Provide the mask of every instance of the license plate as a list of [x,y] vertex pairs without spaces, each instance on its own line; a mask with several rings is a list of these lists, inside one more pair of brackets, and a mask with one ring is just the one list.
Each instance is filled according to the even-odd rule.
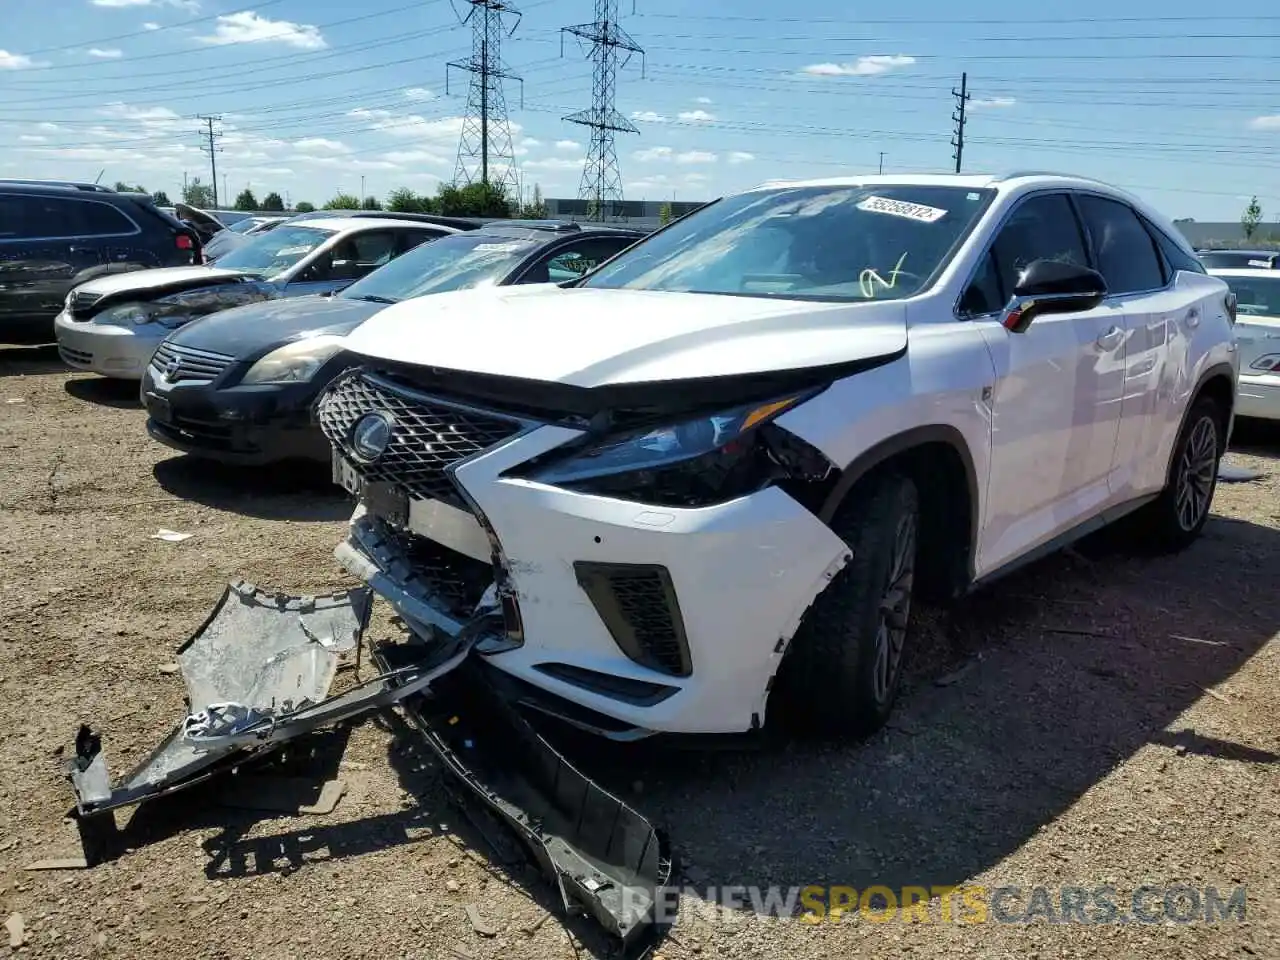
[[362,501],[368,513],[383,519],[396,526],[402,527],[407,526],[409,515],[409,498],[396,484],[365,481],[347,461],[335,453],[332,460],[334,482]]
[[148,409],[152,417],[161,422],[170,422],[172,419],[172,412],[170,403],[168,399],[157,395],[153,393],[148,393],[147,398],[147,402]]

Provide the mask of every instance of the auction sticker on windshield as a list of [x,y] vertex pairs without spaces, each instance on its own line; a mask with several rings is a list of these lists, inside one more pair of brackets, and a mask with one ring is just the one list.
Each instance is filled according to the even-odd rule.
[[946,210],[925,205],[878,196],[870,196],[857,204],[858,209],[869,212],[877,212],[907,218],[921,222],[932,223],[946,215]]

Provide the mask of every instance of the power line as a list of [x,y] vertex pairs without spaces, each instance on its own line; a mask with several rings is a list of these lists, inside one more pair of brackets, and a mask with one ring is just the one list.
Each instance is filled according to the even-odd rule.
[[[469,60],[449,62],[446,66],[446,94],[449,68],[461,69],[471,74],[466,112],[463,119],[454,178],[454,185],[468,185],[477,181],[497,186],[510,196],[518,193],[518,178],[503,85],[503,79],[521,80],[504,66],[501,56],[503,29],[502,18],[505,13],[517,18],[507,36],[512,35],[519,23],[520,11],[506,0],[467,0],[472,8],[462,22],[472,24],[472,52]],[[500,172],[496,178],[491,178],[491,160],[496,161]]]
[[567,33],[591,44],[589,56],[593,63],[593,95],[591,108],[563,116],[564,120],[591,129],[591,137],[579,189],[579,197],[590,202],[589,215],[603,220],[620,213],[623,199],[623,186],[616,153],[615,133],[639,133],[638,129],[619,113],[615,106],[617,69],[625,66],[633,54],[644,55],[644,49],[618,24],[618,0],[595,0],[595,22],[562,28],[561,37]]

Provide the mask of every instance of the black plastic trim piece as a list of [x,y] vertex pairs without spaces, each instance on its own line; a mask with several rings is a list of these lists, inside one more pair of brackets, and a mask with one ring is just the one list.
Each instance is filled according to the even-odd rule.
[[[688,641],[675,589],[668,569],[663,565],[605,563],[590,561],[574,561],[574,571],[577,582],[587,595],[619,648],[628,658],[641,665],[659,672],[681,677],[690,677],[693,668]],[[650,575],[657,579],[679,657],[679,664],[674,668],[657,660],[644,647],[618,601],[614,587],[614,578],[619,575],[634,576]]]
[[666,700],[680,691],[679,687],[614,675],[563,663],[550,662],[537,664],[534,669],[563,682],[584,689],[597,695],[643,707],[651,707]]

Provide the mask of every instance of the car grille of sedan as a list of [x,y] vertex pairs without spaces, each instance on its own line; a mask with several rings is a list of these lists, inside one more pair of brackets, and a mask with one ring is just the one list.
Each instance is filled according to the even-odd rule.
[[77,291],[72,294],[70,305],[70,311],[72,315],[78,317],[89,313],[97,302],[101,299],[101,295],[82,291]]
[[[517,434],[523,428],[520,422],[419,394],[374,375],[362,373],[344,377],[326,389],[315,406],[322,431],[365,481],[394,483],[418,499],[435,499],[463,509],[469,509],[446,472],[450,466],[486,450]],[[351,444],[353,427],[370,413],[388,414],[392,421],[389,438],[381,455],[371,462],[354,454]]]
[[150,363],[159,377],[169,383],[188,381],[213,381],[236,359],[229,355],[163,342],[158,348]]

